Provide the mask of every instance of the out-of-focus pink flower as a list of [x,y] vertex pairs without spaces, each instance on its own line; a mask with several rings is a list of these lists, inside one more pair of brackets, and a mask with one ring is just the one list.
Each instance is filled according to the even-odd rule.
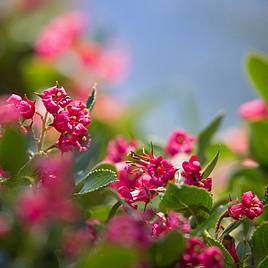
[[117,136],[109,142],[107,149],[107,158],[106,156],[107,161],[114,163],[122,162],[126,158],[127,154],[131,151],[133,151],[137,148],[138,144],[136,140],[134,139],[130,139],[132,140],[128,141],[123,137],[121,136]]
[[127,75],[130,60],[128,55],[122,51],[118,50],[114,50],[112,51],[102,51],[102,52],[99,57],[96,66],[96,72],[104,81],[113,82],[118,82],[124,79]]
[[20,118],[20,114],[18,108],[13,105],[8,104],[6,101],[6,99],[0,99],[0,125],[5,125],[14,123],[18,122],[19,118]]
[[248,217],[249,219],[253,219],[256,217],[257,217],[263,213],[263,204],[260,200],[257,195],[254,194],[250,191],[249,191],[242,194],[242,199],[243,211],[244,215]]
[[243,155],[247,153],[249,145],[248,142],[248,135],[245,129],[229,129],[231,130],[227,130],[226,134],[224,136],[224,140],[226,144],[230,147],[230,149],[237,153],[242,154],[244,154]]
[[46,108],[47,111],[52,114],[56,114],[60,109],[65,107],[72,102],[71,98],[68,96],[64,88],[57,85],[56,86],[49,88],[45,90],[40,94],[36,94],[41,97],[43,103]]
[[189,233],[191,229],[188,220],[181,215],[181,214],[172,211],[170,212],[169,212],[167,216],[159,211],[156,215],[157,216],[156,220],[152,223],[152,235],[153,237],[157,237],[168,232],[169,231],[175,229],[177,229],[184,233]]
[[146,224],[141,216],[137,214],[138,215],[122,215],[112,218],[107,227],[106,233],[108,240],[109,240],[115,243],[118,243],[124,246],[129,247],[133,246],[146,247],[150,244],[151,239],[150,228]]
[[[245,216],[249,218],[249,219],[253,219],[257,217],[263,213],[263,204],[260,200],[257,195],[254,194],[250,191],[249,191],[242,194],[242,203],[234,204],[229,206],[228,211],[230,216],[235,219],[239,219],[243,216]],[[237,200],[236,203],[238,202]]]
[[201,165],[199,161],[198,156],[195,155],[190,157],[189,161],[185,161],[182,163],[182,167],[183,169],[181,172],[181,174],[184,179],[184,183],[189,185],[193,185],[195,186],[204,188],[208,190],[209,191],[211,191],[212,186],[212,182],[211,178],[202,178],[201,169]]
[[234,238],[229,235],[227,235],[223,238],[222,242],[225,247],[233,258],[235,262],[235,263],[239,263],[239,258],[237,254],[235,243],[235,242]]
[[189,153],[191,152],[193,148],[193,144],[195,140],[195,137],[186,133],[184,130],[181,129],[174,131],[170,136],[167,143],[167,144],[165,148],[165,151],[168,155],[173,156],[179,153]]
[[22,98],[18,95],[14,94],[12,94],[6,101],[9,105],[14,106],[18,111],[21,117],[25,119],[30,119],[34,116],[35,110],[35,102],[30,100],[26,97]]
[[259,120],[267,118],[268,114],[268,107],[266,103],[262,100],[261,99],[257,99],[248,102],[240,106],[239,112],[241,117],[246,120],[253,121]]
[[38,55],[46,59],[52,59],[58,56],[73,44],[81,35],[84,31],[86,23],[86,17],[84,13],[78,12],[70,12],[54,19],[49,23],[41,33],[36,42],[35,49]]
[[223,255],[221,251],[218,247],[213,246],[208,248],[202,253],[200,258],[201,260],[201,267],[203,264],[203,267],[208,268],[223,268],[224,266]]

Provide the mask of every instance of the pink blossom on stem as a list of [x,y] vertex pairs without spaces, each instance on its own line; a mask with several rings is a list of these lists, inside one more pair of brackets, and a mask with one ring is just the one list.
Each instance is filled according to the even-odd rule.
[[243,119],[251,121],[261,120],[262,119],[267,118],[268,114],[268,107],[266,103],[262,100],[260,99],[257,99],[250,101],[240,106],[239,113],[240,111],[240,115]]
[[231,205],[228,209],[228,212],[231,217],[237,220],[241,218],[243,214],[243,208],[242,204],[233,204],[235,205]]
[[191,152],[193,148],[193,144],[195,140],[195,137],[186,133],[184,130],[181,129],[174,131],[170,136],[167,143],[167,144],[165,148],[165,151],[168,155],[173,156],[179,153],[189,153]]
[[224,266],[223,255],[221,251],[218,247],[213,246],[208,248],[202,253],[200,259],[201,259],[200,263],[202,267],[203,264],[203,267],[208,268],[223,268]]

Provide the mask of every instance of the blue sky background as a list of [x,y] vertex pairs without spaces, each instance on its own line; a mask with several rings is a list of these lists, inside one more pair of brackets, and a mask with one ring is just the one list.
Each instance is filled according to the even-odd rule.
[[129,78],[114,89],[114,93],[131,103],[145,95],[156,97],[162,101],[142,120],[147,133],[165,136],[174,128],[183,127],[195,132],[206,124],[218,111],[224,110],[227,114],[225,121],[225,127],[239,123],[237,111],[240,104],[254,97],[255,93],[251,88],[245,74],[243,63],[248,50],[259,50],[268,53],[268,1],[264,0],[226,0],[222,1],[208,0],[115,0],[92,0],[83,2],[82,6],[93,16],[92,20],[101,25],[106,25],[107,30],[113,32],[125,41],[132,55],[132,68]]

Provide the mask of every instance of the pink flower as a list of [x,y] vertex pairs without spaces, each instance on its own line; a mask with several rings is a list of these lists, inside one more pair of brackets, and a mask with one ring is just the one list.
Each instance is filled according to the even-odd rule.
[[252,121],[259,120],[266,118],[267,118],[268,114],[268,108],[267,104],[262,100],[260,99],[257,99],[250,101],[240,106],[240,115],[243,119]]
[[182,168],[181,175],[184,179],[184,183],[188,185],[193,185],[199,187],[205,188],[206,190],[211,191],[212,185],[212,179],[210,178],[202,178],[201,169],[201,165],[199,161],[198,156],[195,155],[190,157],[189,161],[184,161],[182,164]]
[[125,159],[127,155],[130,151],[134,151],[137,147],[137,143],[136,140],[132,139],[132,140],[128,142],[125,138],[121,136],[118,136],[109,142],[107,150],[107,160],[112,162],[113,163],[117,163],[122,161],[125,160]]
[[26,97],[22,98],[19,96],[15,94],[12,94],[6,101],[9,105],[13,105],[18,111],[20,115],[21,116],[25,119],[30,119],[34,116],[35,110],[35,102],[30,100]]
[[168,155],[173,156],[179,153],[189,153],[191,152],[193,148],[193,144],[195,140],[195,137],[186,133],[184,130],[179,129],[179,130],[174,131],[170,136],[168,140],[168,142],[165,148],[165,151]]
[[195,267],[201,264],[201,255],[204,251],[205,250],[205,246],[204,242],[197,237],[192,237],[187,240],[187,245],[185,250],[183,254],[180,262],[176,267],[184,268],[189,267]]
[[118,243],[124,246],[129,247],[133,246],[146,247],[149,245],[151,240],[150,235],[150,228],[146,224],[140,214],[134,214],[133,216],[127,215],[122,215],[112,218],[107,227],[106,233],[108,240],[109,240],[115,243]]
[[237,220],[241,218],[243,214],[243,208],[242,204],[234,204],[236,205],[232,205],[228,208],[228,212],[231,217]]
[[250,191],[242,194],[242,199],[243,211],[244,215],[248,217],[249,219],[253,219],[256,217],[257,217],[263,213],[263,204],[256,195]]
[[45,28],[38,38],[37,43],[36,41],[35,49],[39,56],[48,59],[54,58],[58,56],[71,46],[80,36],[83,32],[85,28],[86,22],[85,15],[80,12],[71,12],[57,18],[51,21]]
[[209,268],[223,268],[224,266],[223,255],[221,251],[218,247],[213,246],[206,249],[202,254],[200,258],[201,259],[200,264],[204,266],[202,267]]
[[171,211],[167,216],[159,211],[156,215],[157,216],[156,220],[152,223],[152,235],[153,237],[157,237],[168,232],[169,231],[175,229],[177,229],[184,233],[189,233],[191,229],[188,220],[184,218],[181,214]]
[[229,206],[228,211],[230,216],[234,218],[235,219],[239,219],[243,216],[245,216],[249,218],[249,219],[253,219],[257,217],[263,213],[263,204],[257,196],[250,191],[249,191],[242,194],[242,203],[237,204]]
[[5,125],[14,123],[18,122],[19,118],[20,118],[20,114],[18,108],[13,105],[8,104],[6,101],[6,99],[0,99],[0,125]]
[[36,94],[41,97],[42,101],[48,112],[52,114],[56,114],[60,109],[65,107],[72,102],[71,98],[68,96],[64,88],[57,85],[56,86],[49,88],[45,90],[40,94]]

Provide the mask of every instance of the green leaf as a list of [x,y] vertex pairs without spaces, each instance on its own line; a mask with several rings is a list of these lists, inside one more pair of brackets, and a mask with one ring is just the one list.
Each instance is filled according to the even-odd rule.
[[0,166],[12,176],[10,177],[16,176],[16,175],[19,170],[27,161],[27,136],[26,136],[21,133],[16,129],[11,128],[6,130],[4,136],[0,141]]
[[232,257],[226,249],[222,243],[221,243],[217,240],[211,237],[208,232],[205,232],[204,236],[206,241],[209,246],[215,246],[219,248],[222,252],[224,257],[224,267],[228,268],[231,267],[235,268],[236,266]]
[[92,90],[91,94],[88,99],[86,105],[89,110],[92,111],[93,108],[96,101],[96,96],[97,90],[96,92],[96,88],[95,84],[92,88]]
[[83,181],[83,186],[81,190],[77,193],[75,194],[84,194],[92,192],[100,189],[108,185],[113,182],[117,181],[117,176],[115,172],[111,170],[100,169],[96,169],[90,172],[89,172],[85,179]]
[[251,156],[255,159],[262,165],[266,167],[268,167],[268,159],[266,156],[268,153],[268,141],[267,137],[268,131],[268,122],[265,120],[259,120],[261,121],[250,122],[249,126],[250,132],[250,142],[249,140],[250,146],[250,150]]
[[265,257],[267,254],[268,256],[268,238],[267,240],[268,234],[268,223],[264,223],[259,227],[257,228],[252,237],[252,249],[255,261],[255,264],[259,264]]
[[257,52],[259,53],[250,53],[247,57],[246,68],[247,66],[247,73],[253,85],[261,97],[266,101],[268,101],[268,57],[264,54]]
[[266,185],[265,190],[264,196],[262,202],[263,202],[263,206],[264,205],[268,204],[268,185]]
[[220,239],[227,235],[240,226],[242,223],[241,221],[234,221],[234,222],[227,226],[227,229],[226,227],[220,236]]
[[251,249],[249,243],[246,241],[244,240],[239,242],[236,248],[237,254],[241,263],[243,263],[248,257],[251,252]]
[[124,268],[131,267],[136,263],[137,259],[137,254],[136,250],[133,250],[133,248],[127,247],[123,247],[116,245],[111,245],[106,243],[100,245],[84,257],[80,258],[79,264],[75,267],[82,268],[89,268],[87,267],[102,268],[109,267]]
[[185,247],[185,240],[181,233],[175,230],[173,230],[165,235],[165,237],[161,239],[156,241],[154,245],[152,247],[151,252],[153,260],[157,267],[165,267],[171,265],[178,260],[182,254]]
[[268,266],[268,255],[266,255],[266,257],[261,261],[257,267],[258,268],[267,268]]
[[196,217],[199,224],[203,221],[209,217],[212,206],[212,198],[210,193],[204,189],[193,186],[183,185],[179,187],[173,184],[169,183],[167,187],[166,191],[161,201],[159,206],[161,210],[165,211],[174,210],[183,213],[187,216],[191,215]]
[[204,171],[202,173],[202,178],[204,179],[208,177],[214,169],[217,163],[219,156],[219,151],[218,151],[211,161],[210,161],[204,169]]
[[213,226],[215,226],[216,223],[218,219],[226,209],[227,207],[227,205],[221,205],[215,209],[211,214],[208,219],[203,222],[203,223],[198,225],[192,232],[192,234],[193,236],[200,235],[206,230],[207,230]]
[[214,135],[220,126],[222,121],[224,117],[224,114],[219,114],[219,115],[215,117],[211,123],[198,135],[197,148],[197,153],[199,157],[199,159],[202,165],[205,161],[206,163],[207,153],[208,147]]

